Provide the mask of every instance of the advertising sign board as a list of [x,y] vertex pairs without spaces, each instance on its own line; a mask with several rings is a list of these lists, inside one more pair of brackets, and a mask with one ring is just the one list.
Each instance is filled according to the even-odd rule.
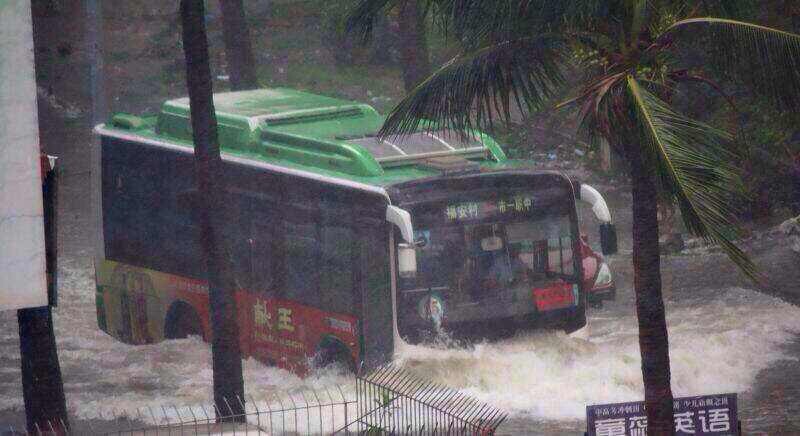
[[[738,424],[737,394],[724,394],[679,398],[674,399],[674,409],[675,435],[714,436],[736,436],[740,435]],[[587,406],[587,435],[592,436],[646,436],[647,422],[644,402],[631,402],[612,404]]]
[[42,188],[34,64],[31,9],[30,0],[0,0],[0,310],[8,310],[44,306],[48,303],[46,286]]

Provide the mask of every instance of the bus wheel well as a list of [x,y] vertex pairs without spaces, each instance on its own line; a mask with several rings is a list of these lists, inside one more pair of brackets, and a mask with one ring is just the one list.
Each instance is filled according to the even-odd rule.
[[192,335],[196,335],[203,336],[203,332],[201,320],[196,311],[191,305],[183,301],[179,301],[172,304],[169,309],[165,320],[164,335],[165,339],[178,339],[185,338]]
[[355,373],[356,368],[355,363],[348,347],[337,338],[327,337],[320,342],[313,360],[313,364],[315,368],[325,368],[334,365],[338,365],[344,370]]

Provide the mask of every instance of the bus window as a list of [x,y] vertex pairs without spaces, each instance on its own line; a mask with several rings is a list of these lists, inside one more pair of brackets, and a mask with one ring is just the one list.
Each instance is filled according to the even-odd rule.
[[574,273],[572,248],[572,241],[570,237],[562,237],[558,238],[552,238],[548,239],[548,271],[567,275],[571,275]]
[[277,275],[275,258],[279,255],[279,246],[276,242],[274,231],[275,227],[269,223],[258,222],[253,224],[249,241],[250,246],[251,282],[252,290],[257,293],[272,294],[277,286]]
[[321,301],[323,310],[332,312],[353,314],[356,301],[354,293],[356,288],[354,267],[357,263],[355,238],[355,234],[351,228],[334,226],[324,226],[322,230],[322,240],[320,282]]
[[283,260],[286,274],[285,281],[285,286],[282,297],[287,299],[294,300],[307,305],[319,307],[320,244],[319,232],[320,227],[311,222],[301,222],[284,221],[284,253]]
[[526,222],[510,224],[506,227],[509,243],[518,250],[518,258],[536,272],[543,272],[560,274],[568,276],[574,274],[572,237],[568,236],[570,231],[570,224],[568,218],[564,217],[558,218],[553,217],[547,220],[532,222]]

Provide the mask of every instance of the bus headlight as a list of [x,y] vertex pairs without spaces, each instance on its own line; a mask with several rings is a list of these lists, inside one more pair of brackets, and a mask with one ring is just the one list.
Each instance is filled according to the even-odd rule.
[[604,261],[600,266],[594,285],[594,287],[600,287],[609,285],[612,281],[612,275],[608,266]]

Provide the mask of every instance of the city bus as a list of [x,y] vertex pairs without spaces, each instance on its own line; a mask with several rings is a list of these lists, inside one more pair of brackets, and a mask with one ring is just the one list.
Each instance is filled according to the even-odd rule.
[[[376,136],[384,120],[371,106],[287,89],[262,89],[213,95],[224,168],[226,266],[232,270],[242,353],[301,374],[314,365],[339,364],[347,368],[372,367],[389,361],[401,347],[447,337],[467,342],[539,327],[575,330],[586,324],[587,294],[592,287],[607,288],[612,281],[601,257],[581,239],[575,199],[585,199],[602,220],[602,246],[615,251],[615,234],[607,206],[595,189],[571,181],[561,173],[533,170],[529,161],[508,159],[499,145],[486,133],[429,129],[401,137],[381,139]],[[209,296],[195,207],[196,189],[188,97],[166,101],[156,116],[117,115],[95,129],[100,138],[99,196],[102,233],[95,265],[98,328],[127,344],[143,344],[195,335],[210,340]]]

